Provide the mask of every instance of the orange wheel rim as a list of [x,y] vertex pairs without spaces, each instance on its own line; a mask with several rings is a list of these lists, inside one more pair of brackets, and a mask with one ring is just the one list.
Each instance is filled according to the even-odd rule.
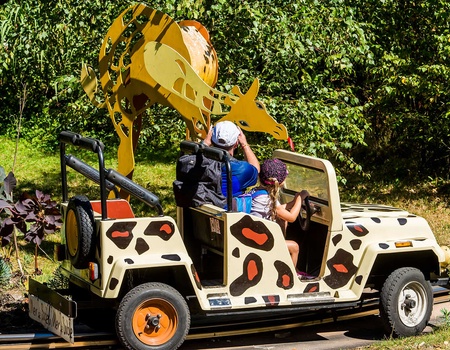
[[132,318],[132,326],[135,336],[143,343],[147,345],[160,345],[165,343],[171,339],[175,335],[178,325],[178,315],[176,310],[171,303],[162,299],[156,298],[145,301],[136,308]]
[[69,253],[71,256],[75,256],[78,250],[78,227],[76,218],[75,214],[73,210],[69,210],[66,217],[66,221],[65,225],[67,245]]

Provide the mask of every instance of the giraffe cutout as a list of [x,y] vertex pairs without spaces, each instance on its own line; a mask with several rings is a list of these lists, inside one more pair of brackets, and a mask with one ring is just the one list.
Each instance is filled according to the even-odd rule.
[[256,100],[259,88],[259,82],[256,78],[247,93],[243,94],[238,87],[234,87],[231,94],[224,93],[214,88],[218,77],[218,65],[216,52],[212,45],[207,31],[199,22],[188,20],[177,23],[166,14],[142,4],[136,4],[123,11],[110,27],[104,39],[99,55],[99,80],[92,68],[82,65],[81,80],[84,90],[92,102],[99,108],[106,108],[120,140],[118,151],[118,172],[132,179],[135,164],[134,157],[142,124],[142,115],[148,108],[157,103],[177,110],[186,124],[189,136],[193,139],[204,138],[211,124],[211,115],[222,117],[217,121],[228,120],[233,121],[244,130],[266,132],[278,139],[288,139],[287,131],[284,125],[277,123],[267,112],[263,103]]

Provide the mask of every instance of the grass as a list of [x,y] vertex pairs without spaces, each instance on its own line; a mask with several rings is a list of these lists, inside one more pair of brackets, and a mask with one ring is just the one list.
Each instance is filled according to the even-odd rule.
[[[16,160],[14,164],[15,141],[1,136],[0,141],[3,150],[0,155],[0,165],[4,168],[6,173],[13,171],[17,181],[17,186],[14,192],[14,199],[17,200],[21,193],[26,192],[33,193],[36,189],[50,195],[53,200],[60,202],[62,195],[60,171],[59,149],[55,149],[52,154],[42,152],[24,140],[20,140]],[[176,209],[172,191],[172,182],[175,177],[175,160],[171,163],[160,161],[148,161],[144,160],[137,164],[134,174],[134,179],[137,183],[151,191],[158,196],[166,214],[175,217]],[[55,234],[46,237],[39,249],[38,256],[38,266],[42,271],[42,275],[34,276],[34,253],[35,245],[26,243],[19,234],[18,240],[19,244],[19,256],[25,275],[30,276],[42,282],[51,279],[58,263],[52,261],[54,244],[60,241],[59,235]],[[69,197],[79,194],[84,194],[94,200],[100,197],[99,186],[93,182],[89,181],[68,167],[68,183]],[[98,169],[98,161],[95,154],[85,151],[74,150],[68,147],[66,153],[71,153]],[[156,215],[156,212],[138,200],[132,199],[132,205],[136,216]],[[19,266],[15,256],[15,252],[10,245],[0,249],[0,255],[12,262],[12,271],[19,271]],[[117,168],[117,164],[115,152],[105,149],[105,168]]]
[[428,350],[435,349],[433,350],[450,349],[450,327],[447,325],[438,328],[427,334],[415,337],[396,339],[389,339],[374,343],[369,346],[361,347],[356,348],[359,350],[409,350],[415,349]]
[[[378,203],[402,208],[414,214],[422,216],[427,220],[441,245],[450,245],[450,179],[431,179],[417,183],[396,181],[390,182],[355,179],[349,179],[346,186],[341,188],[341,200],[368,203]],[[17,180],[16,196],[25,191],[32,192],[37,189],[51,195],[54,200],[61,201],[61,191],[59,150],[55,149],[53,154],[43,153],[25,141],[20,140],[14,172]],[[166,214],[174,217],[176,210],[172,189],[172,182],[175,178],[175,159],[168,161],[166,157],[153,160],[139,160],[134,173],[134,180],[154,193],[158,196]],[[450,325],[438,329],[429,334],[417,337],[383,341],[364,348],[373,350],[384,349],[441,349],[450,347],[446,342],[450,337]],[[56,233],[47,237],[40,247],[38,263],[43,275],[33,277],[42,282],[51,279],[58,264],[52,260],[54,244],[60,240]],[[99,198],[99,187],[73,171],[69,171],[69,195],[86,194],[90,199]],[[13,167],[15,141],[0,136],[2,148],[0,155],[0,164],[8,173]],[[34,245],[26,244],[19,236],[20,248],[20,257],[27,275],[34,275]],[[132,204],[137,216],[154,215],[145,205],[132,200]],[[18,267],[13,256],[14,252],[7,246],[0,249],[1,257],[10,257],[13,264],[13,270],[17,271]],[[115,152],[110,152],[105,155],[106,168],[116,168],[117,164]],[[87,152],[83,155],[73,154],[84,160],[88,157],[90,165],[97,167],[95,156]]]

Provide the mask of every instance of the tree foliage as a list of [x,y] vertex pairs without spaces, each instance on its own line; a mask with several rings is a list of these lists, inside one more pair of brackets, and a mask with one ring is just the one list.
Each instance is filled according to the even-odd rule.
[[[275,0],[153,0],[147,4],[166,13],[176,20],[196,19],[208,28],[219,59],[219,80],[216,88],[227,92],[236,84],[245,91],[256,76],[261,80],[260,97],[266,104],[271,115],[286,125],[298,151],[329,158],[345,171],[368,172],[374,163],[382,160],[400,175],[409,173],[438,176],[444,174],[449,165],[448,62],[450,47],[449,6],[446,1],[424,1],[298,0],[291,2]],[[26,86],[28,103],[24,113],[23,136],[36,140],[50,148],[55,145],[57,132],[66,129],[101,138],[106,144],[118,142],[107,114],[91,105],[81,88],[79,81],[81,62],[96,67],[101,42],[109,26],[118,15],[133,2],[50,0],[10,0],[0,8],[0,97],[3,108],[0,113],[1,133],[12,133],[15,129],[18,102]],[[183,134],[184,127],[176,112],[154,106],[144,120],[140,152],[174,147]],[[267,156],[274,147],[288,147],[286,142],[275,141],[266,135],[254,134],[247,136],[261,157]]]
[[366,137],[374,164],[384,162],[394,174],[402,178],[409,176],[446,176],[450,163],[450,121],[449,116],[450,88],[450,23],[448,19],[450,3],[446,1],[399,1],[386,0],[382,1],[367,1],[363,6],[357,1],[350,1],[350,6],[358,6],[358,20],[368,22],[366,30],[373,38],[370,45],[374,54],[375,64],[365,73],[363,91],[366,101],[366,118],[371,126],[371,131]]

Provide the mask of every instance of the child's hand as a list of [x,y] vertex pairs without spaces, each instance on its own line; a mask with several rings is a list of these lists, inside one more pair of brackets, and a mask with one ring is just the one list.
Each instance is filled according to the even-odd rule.
[[300,196],[302,201],[303,202],[307,196],[308,198],[309,196],[309,192],[306,190],[302,190],[301,192],[296,194],[296,196]]

